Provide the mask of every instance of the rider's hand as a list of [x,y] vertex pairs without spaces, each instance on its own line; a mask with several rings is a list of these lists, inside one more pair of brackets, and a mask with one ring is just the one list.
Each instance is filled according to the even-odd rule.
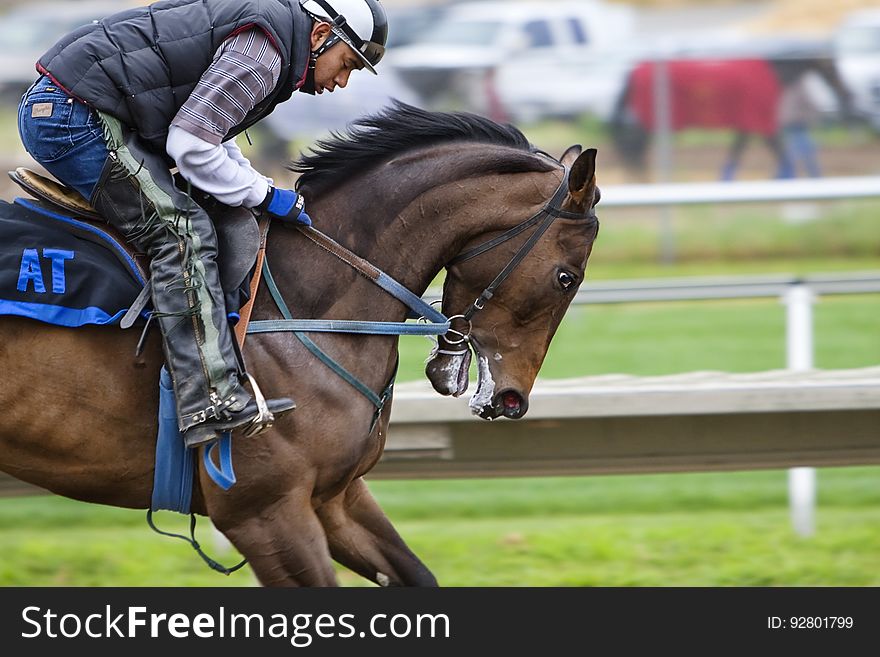
[[280,188],[270,187],[266,197],[257,209],[285,222],[296,223],[308,226],[312,225],[311,219],[305,211],[305,203],[302,196],[291,190]]

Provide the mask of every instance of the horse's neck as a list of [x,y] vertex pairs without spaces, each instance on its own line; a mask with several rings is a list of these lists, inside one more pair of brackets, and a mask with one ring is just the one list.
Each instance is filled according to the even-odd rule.
[[[445,264],[475,232],[504,220],[503,208],[491,201],[492,194],[499,194],[497,176],[484,176],[448,183],[427,189],[411,198],[393,195],[381,196],[355,191],[350,195],[340,192],[309,207],[315,208],[315,226],[419,295],[423,294]],[[273,236],[270,232],[269,256],[273,273],[286,299],[300,310],[293,313],[300,318],[320,318],[325,317],[390,321],[402,321],[407,311],[402,305],[342,262],[325,253],[295,231],[284,230]],[[255,317],[276,312],[264,303],[258,303]],[[276,260],[290,264],[286,267],[274,265]]]

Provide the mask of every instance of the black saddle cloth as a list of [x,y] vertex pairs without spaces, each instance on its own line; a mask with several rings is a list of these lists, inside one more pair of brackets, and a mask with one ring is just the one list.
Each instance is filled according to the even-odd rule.
[[[0,314],[25,317],[61,326],[108,325],[118,324],[142,290],[148,276],[148,267],[126,247],[112,229],[103,229],[100,224],[77,217],[45,201],[19,198],[13,203],[0,200]],[[259,240],[259,232],[256,222],[250,214],[241,212],[217,220],[219,256],[218,260],[228,311],[235,312],[247,301]]]

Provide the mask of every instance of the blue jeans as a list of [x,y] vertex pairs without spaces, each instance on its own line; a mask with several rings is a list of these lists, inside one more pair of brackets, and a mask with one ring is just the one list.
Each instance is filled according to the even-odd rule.
[[784,134],[792,165],[792,177],[796,176],[795,168],[798,164],[802,166],[807,176],[818,178],[822,176],[822,173],[818,158],[818,150],[811,136],[809,128],[806,124],[797,123],[788,125],[784,129]]
[[18,113],[18,125],[22,143],[29,154],[58,180],[78,191],[85,199],[90,200],[108,156],[108,152],[100,121],[96,113],[83,103],[71,97],[45,76],[41,76],[22,97]]

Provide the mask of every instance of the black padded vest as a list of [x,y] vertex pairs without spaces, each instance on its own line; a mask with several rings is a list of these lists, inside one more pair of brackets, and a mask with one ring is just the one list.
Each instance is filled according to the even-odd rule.
[[308,66],[312,21],[295,0],[162,0],[149,6],[121,12],[76,30],[64,37],[38,61],[37,70],[47,75],[70,94],[96,109],[113,116],[137,132],[151,150],[165,156],[165,144],[171,121],[210,65],[217,50],[224,40],[235,33],[258,26],[271,38],[281,55],[282,69],[278,84],[265,100],[258,104],[226,138],[231,138],[273,111],[278,104],[288,99],[305,76]]

